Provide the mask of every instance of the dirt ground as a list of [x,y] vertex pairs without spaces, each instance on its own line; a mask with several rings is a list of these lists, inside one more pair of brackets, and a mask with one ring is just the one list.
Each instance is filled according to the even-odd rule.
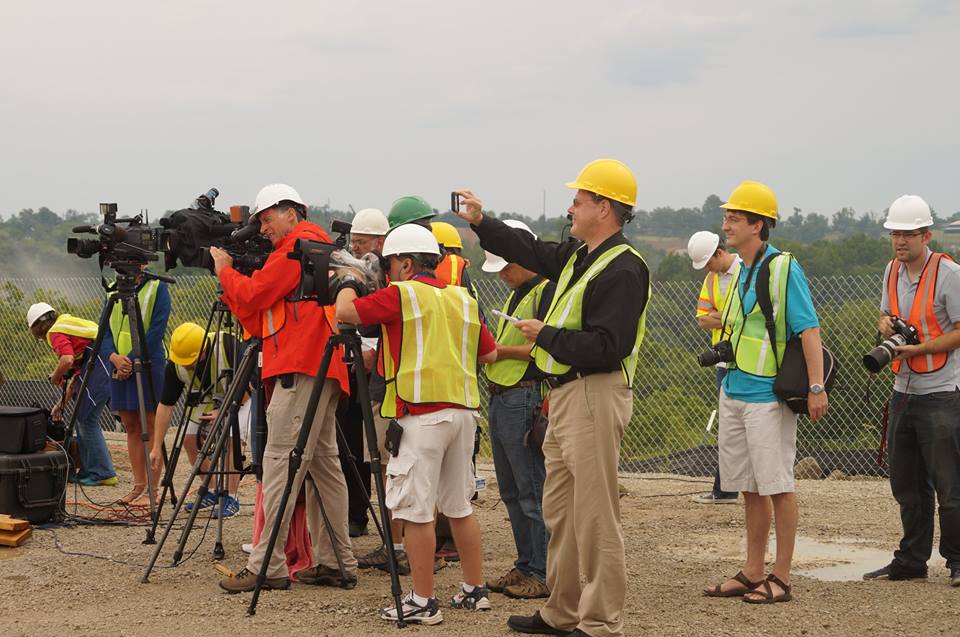
[[[707,481],[676,476],[623,476],[626,493],[621,500],[628,572],[625,626],[627,635],[957,635],[960,588],[950,589],[942,559],[935,553],[927,582],[859,582],[859,573],[883,565],[900,536],[897,510],[885,481],[801,481],[798,490],[801,514],[796,570],[805,571],[842,564],[853,581],[830,581],[794,574],[794,602],[769,606],[747,605],[736,599],[703,598],[701,588],[737,571],[744,544],[741,506],[704,506],[692,502],[689,494],[709,489]],[[176,568],[167,568],[179,534],[173,532],[147,585],[139,582],[153,547],[143,545],[144,527],[78,527],[36,531],[29,542],[18,549],[0,548],[0,632],[4,635],[336,635],[369,634],[512,635],[504,623],[510,614],[532,614],[539,606],[538,601],[518,601],[494,594],[492,612],[444,611],[444,622],[436,627],[412,627],[402,631],[376,617],[376,609],[390,602],[389,577],[378,571],[363,571],[357,588],[351,591],[295,584],[290,591],[263,593],[255,617],[245,615],[251,594],[225,595],[218,589],[212,558],[213,524],[195,555]],[[491,467],[482,468],[490,484],[476,507],[483,532],[486,574],[494,578],[511,567],[514,549],[504,506],[498,501]],[[249,540],[255,490],[251,478],[241,488],[242,512],[224,523],[225,564],[239,571],[245,560],[239,545]],[[118,487],[86,490],[101,503],[121,496],[132,481],[117,439],[111,441],[123,483]],[[461,573],[455,564],[438,572],[437,593],[442,602],[455,592]],[[376,546],[377,539],[369,536],[354,541],[358,555]],[[203,534],[201,522],[189,537],[188,549],[198,544]],[[70,487],[68,501],[85,499]]]

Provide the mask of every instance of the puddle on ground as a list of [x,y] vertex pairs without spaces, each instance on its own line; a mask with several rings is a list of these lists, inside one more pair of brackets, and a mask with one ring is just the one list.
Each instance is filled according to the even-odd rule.
[[828,541],[823,541],[805,537],[797,537],[794,555],[794,563],[798,568],[793,569],[795,574],[823,581],[861,581],[864,573],[879,568],[890,562],[891,552],[865,546],[862,540],[850,538],[835,538]]

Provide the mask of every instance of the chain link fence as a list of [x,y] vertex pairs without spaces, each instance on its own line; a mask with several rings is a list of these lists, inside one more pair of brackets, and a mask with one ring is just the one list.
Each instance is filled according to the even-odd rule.
[[[695,357],[709,346],[709,334],[699,329],[693,317],[699,282],[669,282],[654,284],[647,329],[634,385],[634,410],[624,436],[620,467],[625,471],[662,472],[701,476],[712,475],[717,465],[714,369],[699,368]],[[840,360],[839,380],[831,395],[829,415],[815,424],[801,416],[797,458],[813,457],[826,474],[838,469],[847,474],[884,475],[885,469],[876,463],[882,405],[890,390],[890,372],[871,378],[864,370],[860,359],[874,344],[880,289],[880,275],[868,277],[840,276],[811,279],[810,284],[823,331],[824,343]],[[0,404],[26,406],[36,403],[50,407],[59,394],[46,380],[56,361],[47,344],[33,340],[26,331],[25,312],[31,303],[44,300],[60,310],[96,321],[105,295],[98,278],[65,278],[61,279],[0,279],[0,332],[5,336],[0,368],[4,382],[0,386]],[[186,319],[205,325],[216,295],[216,280],[208,276],[180,276],[171,290],[174,305],[167,332]],[[508,289],[497,281],[479,280],[474,282],[484,310],[501,307]],[[103,427],[107,430],[119,430],[110,414],[103,415]],[[489,456],[489,448],[485,438],[482,453]],[[486,414],[486,395],[480,408]]]

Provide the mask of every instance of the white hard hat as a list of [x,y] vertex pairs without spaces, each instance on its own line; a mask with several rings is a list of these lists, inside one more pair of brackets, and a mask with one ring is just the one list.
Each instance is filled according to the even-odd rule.
[[40,318],[50,312],[55,312],[55,308],[46,303],[41,302],[31,305],[27,312],[27,322],[28,328],[33,326],[37,321]]
[[389,223],[383,212],[377,209],[371,208],[366,208],[357,212],[353,218],[351,231],[352,233],[361,234],[383,236],[389,232]]
[[251,213],[251,219],[261,212],[283,201],[290,201],[306,207],[306,205],[301,198],[297,191],[289,185],[277,183],[273,183],[263,187],[257,194],[254,207]]
[[918,195],[903,195],[895,200],[889,207],[887,218],[882,227],[889,230],[913,230],[928,227],[934,224],[930,208],[926,201]]
[[698,231],[691,236],[688,242],[687,251],[695,270],[703,269],[708,261],[716,251],[720,241],[720,237],[715,233],[707,231]]
[[[503,258],[488,251],[485,251],[485,260],[481,267],[482,271],[495,273],[501,271],[508,264]],[[522,229],[529,233],[535,238],[538,236],[523,222],[518,220],[508,219],[503,222],[510,227]]]
[[438,243],[430,230],[417,224],[408,223],[398,226],[387,234],[382,251],[383,256],[407,254],[433,254],[439,256],[440,252]]

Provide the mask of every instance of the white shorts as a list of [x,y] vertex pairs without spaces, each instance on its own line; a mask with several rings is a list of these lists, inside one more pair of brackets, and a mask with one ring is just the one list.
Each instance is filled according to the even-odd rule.
[[472,457],[478,414],[472,410],[449,408],[419,416],[408,415],[397,420],[403,429],[398,457],[390,457],[387,469],[386,504],[396,518],[416,523],[433,522],[436,510],[450,518],[464,518],[472,513],[471,499],[475,491],[475,481]]
[[794,468],[796,455],[797,415],[782,402],[752,403],[731,399],[721,390],[719,402],[719,436],[718,440],[721,489],[725,491],[757,493],[761,495],[773,495],[795,491]]

